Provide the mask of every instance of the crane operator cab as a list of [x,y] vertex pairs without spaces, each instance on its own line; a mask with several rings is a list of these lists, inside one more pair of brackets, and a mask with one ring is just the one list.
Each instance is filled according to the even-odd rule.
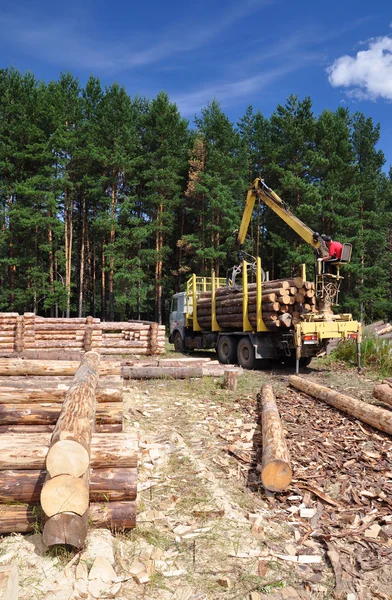
[[[343,243],[341,249],[340,258],[332,258],[322,261],[316,259],[316,296],[320,303],[320,310],[332,306],[337,306],[339,297],[340,286],[343,278],[340,274],[340,268],[350,262],[352,251],[352,245],[349,243]],[[330,244],[333,243],[330,236],[322,235],[320,238],[321,245],[317,252],[325,256],[325,246],[329,253]]]

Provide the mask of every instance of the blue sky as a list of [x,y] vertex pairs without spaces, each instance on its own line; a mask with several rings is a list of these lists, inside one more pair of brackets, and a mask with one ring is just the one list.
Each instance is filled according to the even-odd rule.
[[325,108],[336,109],[340,104],[363,112],[381,124],[381,148],[387,157],[387,169],[392,162],[392,4],[384,0],[330,0],[324,3],[313,0],[243,0],[231,3],[220,0],[200,0],[194,4],[175,0],[140,2],[90,0],[62,3],[45,0],[2,0],[0,8],[0,47],[1,67],[14,66],[23,72],[30,70],[41,80],[57,79],[60,72],[69,70],[84,83],[90,74],[99,77],[105,86],[117,81],[125,86],[130,95],[154,96],[163,89],[178,105],[182,115],[191,121],[206,103],[216,98],[232,121],[236,122],[249,104],[269,116],[278,103],[284,103],[290,93],[311,97],[316,115]]

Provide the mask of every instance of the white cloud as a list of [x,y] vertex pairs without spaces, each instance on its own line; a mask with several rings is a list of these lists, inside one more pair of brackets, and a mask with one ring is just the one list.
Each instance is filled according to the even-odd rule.
[[392,38],[388,36],[384,36],[370,40],[367,50],[360,51],[353,57],[345,55],[335,60],[333,64],[327,69],[329,76],[329,81],[333,87],[341,87],[350,88],[349,95],[358,99],[369,99],[374,100],[381,98],[392,101]]

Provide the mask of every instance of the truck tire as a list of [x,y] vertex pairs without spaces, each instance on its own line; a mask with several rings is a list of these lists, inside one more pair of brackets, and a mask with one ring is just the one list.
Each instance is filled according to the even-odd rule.
[[174,351],[179,353],[183,353],[185,350],[184,342],[179,331],[176,331],[173,338],[174,350]]
[[238,364],[246,369],[255,369],[257,362],[255,356],[255,351],[253,345],[248,337],[244,337],[239,340],[237,351]]
[[217,351],[219,362],[223,364],[236,364],[237,360],[237,341],[234,336],[220,336],[218,342]]

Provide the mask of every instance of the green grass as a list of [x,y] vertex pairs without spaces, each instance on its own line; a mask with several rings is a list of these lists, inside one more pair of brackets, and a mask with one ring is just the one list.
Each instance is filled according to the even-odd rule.
[[[362,366],[373,372],[380,377],[388,377],[392,376],[392,343],[388,340],[383,340],[372,334],[364,335],[361,346],[362,362]],[[352,366],[356,366],[357,362],[357,343],[353,340],[340,343],[330,356],[331,361],[342,361]]]

